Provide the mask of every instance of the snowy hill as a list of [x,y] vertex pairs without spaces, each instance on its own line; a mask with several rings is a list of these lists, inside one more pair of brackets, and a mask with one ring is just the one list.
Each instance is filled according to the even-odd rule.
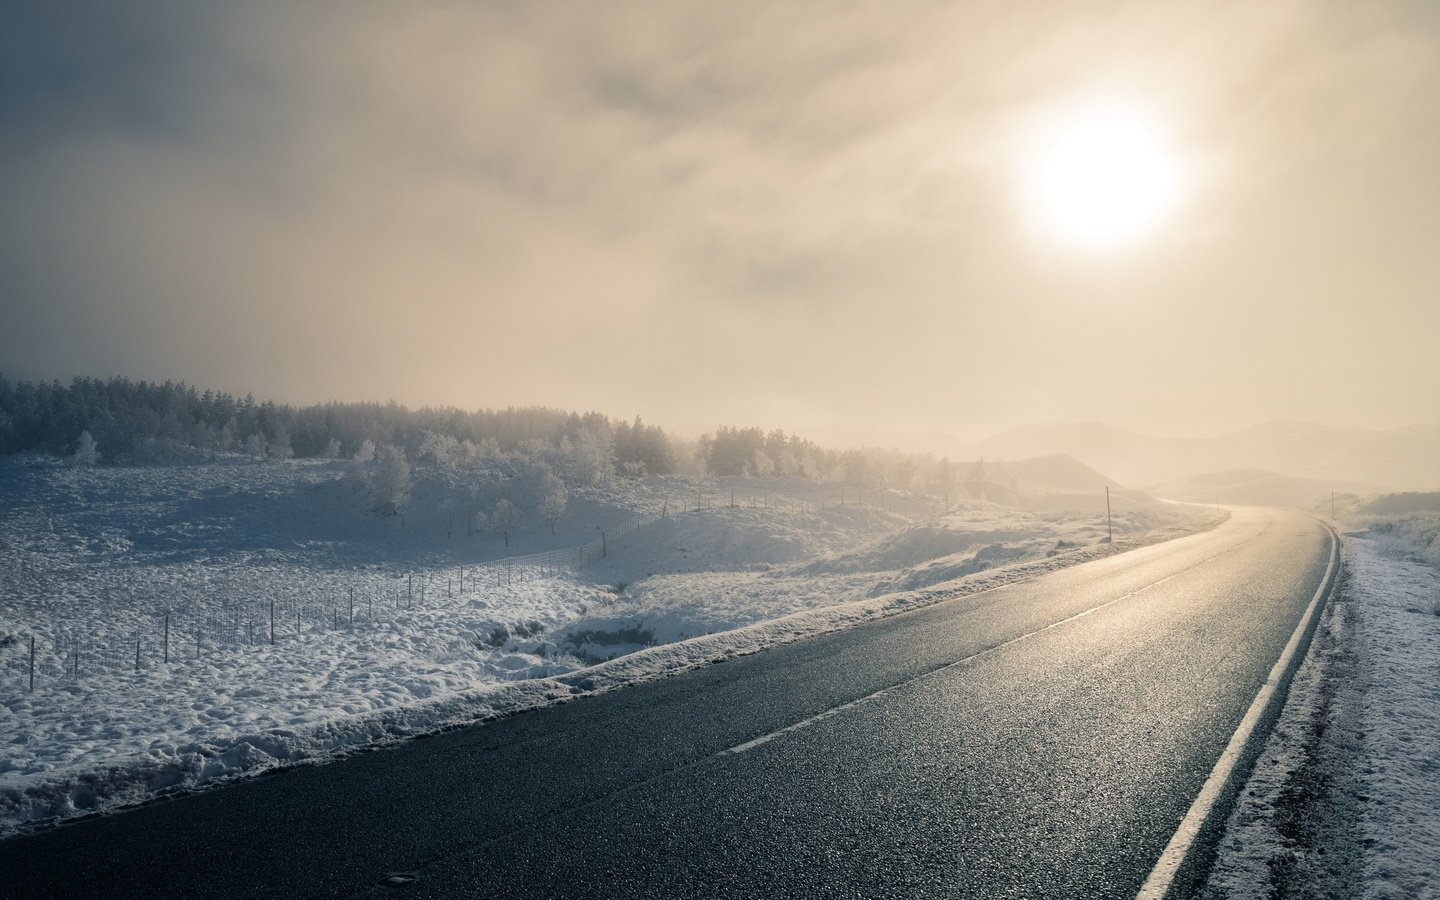
[[1066,454],[1051,454],[1047,455],[1003,463],[1003,470],[1008,475],[1014,477],[1022,490],[1057,492],[1103,491],[1107,487],[1117,487],[1120,483]]

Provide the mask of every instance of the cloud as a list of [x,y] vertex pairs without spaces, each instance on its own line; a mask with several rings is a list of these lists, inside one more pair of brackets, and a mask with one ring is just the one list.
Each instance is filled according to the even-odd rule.
[[[1424,211],[1439,189],[1428,168],[1440,136],[1426,87],[1436,76],[1433,23],[1315,4],[1044,5],[917,3],[733,3],[213,5],[39,5],[10,14],[0,86],[0,275],[10,287],[0,357],[15,374],[107,373],[173,377],[298,400],[371,397],[467,405],[543,402],[686,422],[771,416],[775,425],[836,419],[946,426],[1121,415],[1094,398],[1125,383],[1130,424],[1174,423],[1174,397],[1202,398],[1218,420],[1276,414],[1294,391],[1237,392],[1246,379],[1279,377],[1262,353],[1291,366],[1347,330],[1345,294],[1386,264],[1384,312],[1440,323],[1418,305],[1437,270],[1422,254],[1437,228]],[[1197,188],[1169,231],[1126,258],[1076,261],[1032,241],[1013,212],[1017,149],[1055,109],[1109,91],[1152,103],[1200,175]],[[1416,417],[1440,376],[1421,372],[1419,385],[1387,385],[1386,417]],[[1316,403],[1295,413],[1343,419],[1371,406]],[[1205,371],[1220,340],[1236,351],[1233,373]],[[1258,308],[1262,324],[1235,334],[1233,314]],[[1392,353],[1424,350],[1414,333],[1393,338]],[[1089,338],[1118,345],[1098,367]],[[1315,298],[1297,322],[1294,295]]]

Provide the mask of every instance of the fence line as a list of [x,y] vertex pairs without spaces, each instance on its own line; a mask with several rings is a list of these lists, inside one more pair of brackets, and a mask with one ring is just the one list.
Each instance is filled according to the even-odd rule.
[[[33,692],[36,680],[80,679],[96,672],[147,672],[162,666],[224,662],[228,656],[248,648],[276,645],[310,635],[349,631],[370,626],[409,609],[452,606],[483,588],[529,583],[581,570],[607,557],[616,546],[644,526],[674,515],[741,507],[767,508],[804,513],[831,506],[864,505],[913,515],[940,512],[945,506],[938,498],[846,484],[820,486],[811,492],[739,487],[666,496],[658,514],[636,514],[598,531],[598,536],[582,545],[403,575],[349,573],[348,583],[334,585],[328,597],[318,600],[277,595],[220,609],[207,608],[197,614],[178,607],[165,610],[148,630],[107,637],[69,632],[42,639],[33,634],[0,650],[0,671],[12,673]],[[70,570],[72,566],[51,566],[47,569]]]

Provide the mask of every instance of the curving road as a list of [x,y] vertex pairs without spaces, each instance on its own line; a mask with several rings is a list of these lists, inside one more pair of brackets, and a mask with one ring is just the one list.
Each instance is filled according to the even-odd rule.
[[[1305,515],[1243,508],[1217,529],[663,680],[308,769],[0,842],[0,896],[63,896],[766,897],[1131,897],[1139,890],[1325,578],[1332,542],[1325,528]],[[380,884],[388,874],[404,872],[415,879],[401,888]]]

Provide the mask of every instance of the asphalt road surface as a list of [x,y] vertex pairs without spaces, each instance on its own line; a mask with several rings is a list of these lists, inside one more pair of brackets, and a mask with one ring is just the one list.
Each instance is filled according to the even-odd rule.
[[[1139,889],[1275,662],[1325,575],[1331,541],[1321,524],[1295,513],[1245,508],[1217,529],[672,677],[351,758],[0,842],[0,896],[25,896],[793,897],[1131,897]],[[396,872],[407,885],[383,885]]]

